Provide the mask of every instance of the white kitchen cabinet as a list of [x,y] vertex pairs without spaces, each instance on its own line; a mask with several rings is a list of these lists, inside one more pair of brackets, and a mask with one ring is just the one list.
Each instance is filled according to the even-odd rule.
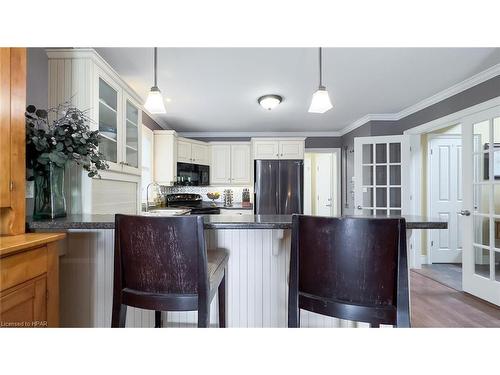
[[254,153],[254,159],[279,159],[279,142],[275,140],[252,140]]
[[290,159],[303,159],[304,157],[305,138],[256,138],[252,139],[253,155],[253,159],[265,159],[269,160]]
[[[95,50],[87,48],[77,48],[73,49],[47,49],[48,63],[48,108],[54,108],[66,102],[84,111],[90,119],[91,130],[99,130],[101,137],[98,150],[103,153],[110,166],[109,170],[100,171],[101,179],[89,178],[81,167],[71,166],[66,167],[67,176],[65,189],[68,213],[107,213],[112,214],[122,212],[133,213],[140,209],[141,141],[142,109],[140,104],[142,100],[134,91]],[[109,192],[119,187],[124,194],[100,194],[100,192]]]
[[188,141],[178,140],[177,143],[177,161],[180,162],[190,163],[192,162],[191,153],[192,152],[191,148],[192,144]]
[[178,139],[177,152],[177,161],[181,162],[197,164],[208,165],[210,164],[209,148],[208,144],[199,141],[191,140],[184,138]]
[[211,159],[210,180],[211,185],[222,185],[231,183],[231,144],[211,144]]
[[191,149],[191,153],[192,163],[205,165],[209,165],[210,164],[209,159],[210,159],[209,152],[209,147],[207,144],[193,143],[192,142]]
[[211,184],[216,185],[247,185],[251,184],[252,177],[251,168],[251,148],[249,142],[226,143],[222,142],[220,143],[211,143]]
[[231,184],[240,185],[244,185],[251,184],[252,179],[251,166],[251,148],[250,144],[231,144]]
[[172,186],[176,180],[177,168],[178,142],[176,132],[172,130],[154,130],[154,154],[153,161],[154,175],[153,180],[161,185]]

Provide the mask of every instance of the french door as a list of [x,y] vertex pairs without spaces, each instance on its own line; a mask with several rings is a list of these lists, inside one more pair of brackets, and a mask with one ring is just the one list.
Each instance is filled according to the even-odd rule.
[[464,193],[463,208],[460,213],[463,217],[463,290],[497,305],[500,305],[500,106],[464,118],[462,122],[463,143],[463,189]]
[[355,215],[373,215],[378,216],[401,215],[405,212],[404,202],[406,198],[406,189],[403,183],[406,179],[406,175],[408,168],[409,150],[407,136],[399,135],[389,136],[363,137],[355,138],[354,142],[355,210]]

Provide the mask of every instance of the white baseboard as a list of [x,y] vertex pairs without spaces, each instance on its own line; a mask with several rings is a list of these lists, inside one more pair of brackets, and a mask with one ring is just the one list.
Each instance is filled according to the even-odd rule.
[[421,264],[429,264],[428,261],[428,256],[426,255],[421,255]]

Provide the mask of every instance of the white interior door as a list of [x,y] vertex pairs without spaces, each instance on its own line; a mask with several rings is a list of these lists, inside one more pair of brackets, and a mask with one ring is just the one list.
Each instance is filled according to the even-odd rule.
[[320,216],[331,216],[333,211],[332,209],[333,205],[333,197],[332,174],[332,154],[326,153],[319,153],[315,155],[316,165],[316,214]]
[[467,292],[500,306],[500,105],[491,109],[470,116],[463,119],[462,127],[463,135],[463,186],[464,196],[462,216],[464,225],[463,238],[463,289]]
[[401,215],[405,212],[406,188],[402,182],[407,180],[406,176],[408,167],[409,148],[407,136],[401,135],[393,136],[359,137],[354,139],[354,169],[355,215],[374,215],[378,216],[395,215]]
[[428,232],[430,249],[430,263],[462,263],[462,216],[458,214],[462,209],[462,142],[460,134],[454,137],[449,135],[434,137],[429,140],[428,158],[429,172],[429,217],[438,218],[448,222],[448,230],[433,230]]

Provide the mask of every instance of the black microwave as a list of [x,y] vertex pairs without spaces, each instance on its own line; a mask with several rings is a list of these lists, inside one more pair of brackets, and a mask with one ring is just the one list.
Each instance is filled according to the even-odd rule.
[[177,178],[176,185],[187,186],[208,186],[210,181],[209,177],[209,166],[196,164],[177,162]]

